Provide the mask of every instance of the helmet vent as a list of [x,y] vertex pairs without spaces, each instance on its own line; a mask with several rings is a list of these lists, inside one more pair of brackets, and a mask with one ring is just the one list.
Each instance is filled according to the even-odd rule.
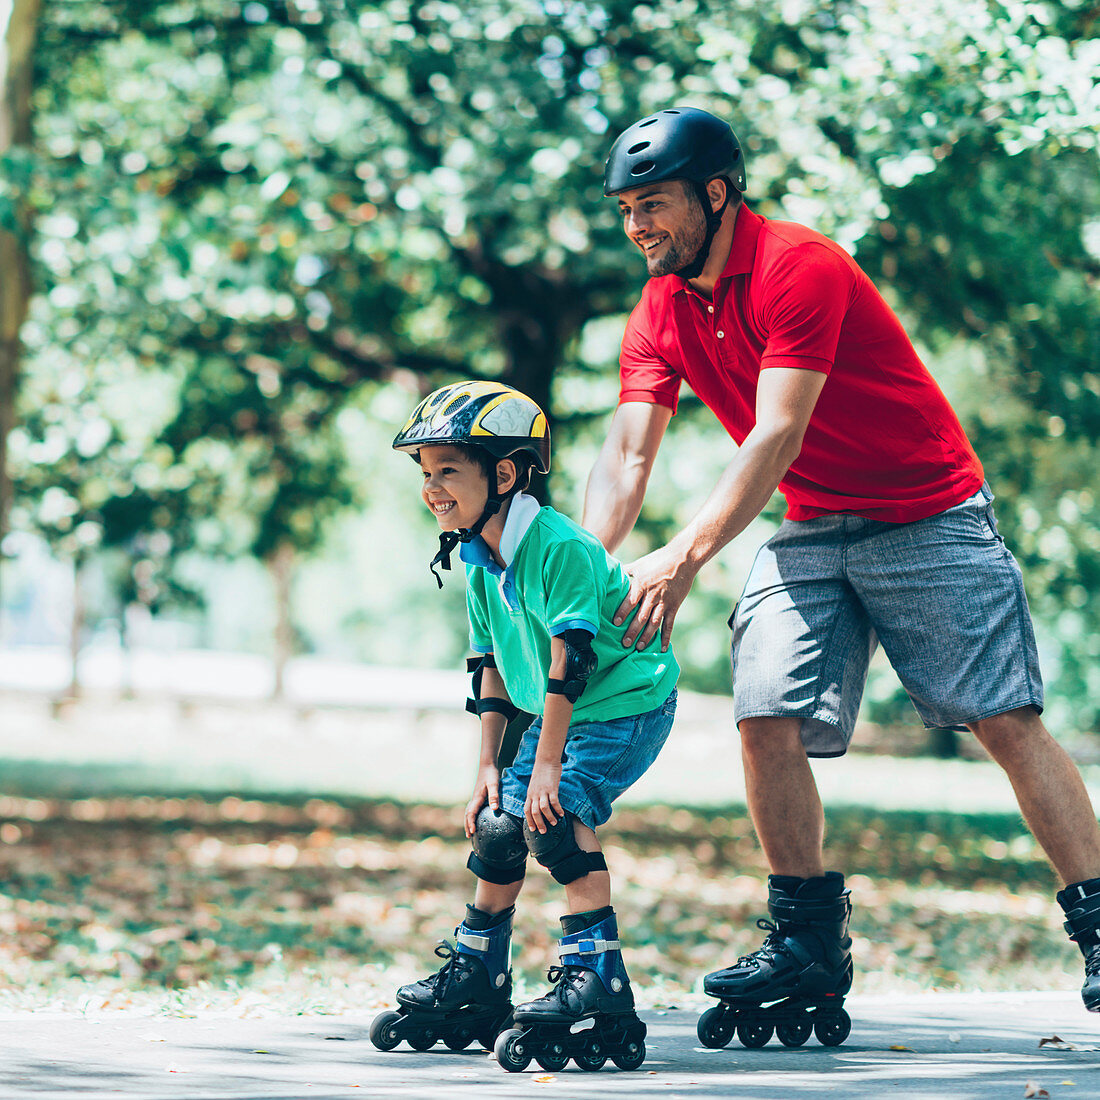
[[629,148],[627,151],[629,155],[634,155],[641,152],[650,146],[651,142],[647,141],[637,143]]
[[656,116],[650,118],[643,121],[638,124],[638,129],[643,128],[654,124],[658,122],[659,118]]
[[631,174],[635,176],[646,174],[655,167],[655,162],[651,160],[646,160],[631,167]]
[[443,411],[442,416],[447,417],[452,415],[461,408],[467,402],[468,398],[463,395],[450,402]]

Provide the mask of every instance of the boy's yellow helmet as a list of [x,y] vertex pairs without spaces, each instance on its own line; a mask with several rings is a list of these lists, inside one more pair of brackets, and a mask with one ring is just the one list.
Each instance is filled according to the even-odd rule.
[[546,416],[534,401],[510,386],[490,381],[465,381],[448,385],[434,391],[418,405],[392,443],[392,448],[415,455],[425,445],[464,444],[483,448],[496,458],[501,459],[521,453],[528,455],[535,470],[544,474],[550,469],[550,434]]

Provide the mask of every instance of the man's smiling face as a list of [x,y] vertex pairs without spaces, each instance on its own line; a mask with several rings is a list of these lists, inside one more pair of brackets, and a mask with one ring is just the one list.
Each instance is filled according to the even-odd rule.
[[674,273],[691,263],[706,240],[706,217],[693,188],[682,180],[672,180],[646,185],[620,193],[616,196],[625,234],[642,250],[650,277]]

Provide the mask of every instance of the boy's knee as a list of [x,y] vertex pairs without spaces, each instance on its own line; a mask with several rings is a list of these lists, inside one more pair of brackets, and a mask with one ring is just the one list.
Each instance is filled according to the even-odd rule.
[[533,830],[524,822],[523,829],[528,849],[540,864],[548,869],[557,882],[568,884],[594,871],[608,870],[603,853],[582,850],[576,840],[573,815],[566,812],[544,833]]
[[466,866],[479,878],[498,885],[507,885],[524,879],[528,848],[525,840],[523,820],[502,810],[493,810],[487,804],[478,813],[471,842],[473,850]]

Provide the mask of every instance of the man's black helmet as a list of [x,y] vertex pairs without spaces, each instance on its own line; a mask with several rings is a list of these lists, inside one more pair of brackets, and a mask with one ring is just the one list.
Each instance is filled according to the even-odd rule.
[[743,193],[746,189],[743,152],[729,124],[706,111],[689,107],[674,107],[643,118],[624,131],[614,143],[605,165],[604,192],[608,196],[649,183],[683,178],[702,185],[714,177],[725,176],[736,190]]

